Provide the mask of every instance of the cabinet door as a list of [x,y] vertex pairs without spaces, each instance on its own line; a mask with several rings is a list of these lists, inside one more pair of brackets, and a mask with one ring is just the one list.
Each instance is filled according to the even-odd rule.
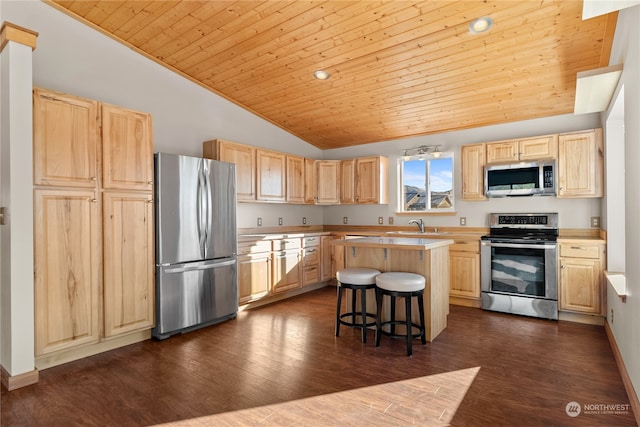
[[305,203],[305,159],[301,157],[286,155],[286,201],[292,203]]
[[152,123],[150,115],[110,105],[103,104],[102,113],[103,189],[119,189],[151,191],[153,183],[153,156]]
[[34,135],[33,146],[34,168],[34,185],[45,185],[75,187],[96,187],[98,178],[97,165],[97,150],[99,137],[98,124],[98,103],[93,101],[62,94],[35,89],[33,97],[33,123]]
[[534,138],[529,138],[519,141],[519,160],[522,161],[546,159],[553,159],[557,158],[557,135],[550,135],[546,136]]
[[336,204],[340,203],[340,161],[327,160],[325,161],[316,161],[316,170],[317,198],[316,203],[321,204]]
[[350,160],[344,160],[340,162],[340,200],[341,204],[352,204],[356,203],[355,186],[355,158]]
[[332,236],[321,236],[320,241],[320,281],[323,282],[331,279],[332,275],[331,263],[331,253],[332,249],[331,244]]
[[601,269],[599,260],[571,258],[560,258],[560,309],[583,313],[596,314],[603,314],[602,311],[600,295],[601,283]]
[[255,189],[256,181],[256,150],[254,147],[221,140],[217,140],[217,160],[233,163],[236,165],[236,189],[238,201],[250,201],[256,199],[256,193]]
[[151,192],[116,192],[104,191],[103,196],[104,266],[103,278],[104,308],[104,336],[108,337],[137,330],[154,327],[154,245],[153,202]]
[[331,245],[331,278],[336,278],[336,273],[341,270],[345,268],[345,246],[335,246]]
[[501,163],[518,161],[518,141],[501,141],[503,142],[486,143],[486,160],[487,164],[496,163]]
[[257,176],[257,200],[270,201],[285,201],[285,170],[286,166],[285,155],[282,153],[266,150],[257,149],[256,152]]
[[388,159],[383,157],[356,158],[355,179],[356,204],[384,204],[388,203]]
[[304,169],[305,181],[304,185],[305,189],[305,193],[304,202],[307,204],[314,204],[316,200],[316,195],[315,162],[313,159],[309,159],[305,158],[305,167]]
[[272,272],[271,269],[271,252],[266,253],[242,255],[238,257],[238,271],[239,303],[241,305],[254,301],[266,296],[270,293]]
[[467,200],[485,200],[484,189],[485,144],[474,144],[470,145],[462,146],[461,150],[462,186],[462,199]]
[[573,198],[603,197],[603,169],[604,165],[603,152],[602,129],[596,129],[591,131],[559,135],[558,142],[558,192],[557,197]]
[[34,233],[35,249],[34,253],[35,271],[34,283],[35,301],[35,352],[36,356],[98,342],[99,336],[100,246],[100,236],[98,205],[95,191],[85,190],[73,190],[65,191],[40,189],[34,191]]
[[289,250],[287,251],[281,251],[273,253],[273,286],[272,288],[274,293],[281,292],[301,287],[301,250]]
[[450,281],[450,296],[457,296],[475,298],[480,298],[480,285],[479,270],[480,254],[471,252],[459,252],[453,251],[449,253]]

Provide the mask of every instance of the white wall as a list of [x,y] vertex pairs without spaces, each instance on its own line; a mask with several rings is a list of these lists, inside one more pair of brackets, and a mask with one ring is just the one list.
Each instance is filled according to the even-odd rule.
[[[607,320],[612,330],[637,395],[640,393],[640,265],[637,258],[640,253],[640,224],[637,219],[640,208],[640,170],[638,166],[640,160],[640,98],[640,17],[640,5],[620,11],[610,60],[610,64],[625,64],[620,80],[617,91],[624,85],[625,178],[624,194],[608,194],[606,198],[625,197],[625,254],[626,282],[628,295],[626,303],[622,303],[609,287],[607,292],[608,312]],[[611,222],[605,224],[607,229],[619,228],[619,224]],[[611,309],[614,315],[612,320]]]
[[[349,224],[377,225],[378,216],[382,216],[386,225],[390,216],[394,216],[397,209],[398,185],[398,159],[404,149],[422,145],[442,144],[441,151],[453,151],[455,156],[454,172],[456,199],[456,216],[422,216],[428,226],[459,226],[459,217],[466,217],[468,227],[488,227],[488,212],[559,212],[560,228],[589,228],[591,216],[600,216],[601,210],[600,199],[558,199],[554,197],[516,198],[493,199],[479,202],[467,202],[459,200],[461,190],[460,146],[466,144],[573,131],[601,127],[601,121],[598,114],[568,115],[510,123],[432,135],[324,151],[323,155],[325,159],[340,159],[370,155],[381,155],[389,157],[390,175],[390,205],[374,206],[346,206],[326,207],[324,213],[325,224],[342,224],[343,216],[348,216]],[[394,225],[407,225],[408,221],[417,217],[404,216],[394,218]]]

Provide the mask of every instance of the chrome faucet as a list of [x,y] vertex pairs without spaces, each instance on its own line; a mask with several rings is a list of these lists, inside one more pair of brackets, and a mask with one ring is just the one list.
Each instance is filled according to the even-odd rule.
[[415,224],[418,226],[420,233],[424,233],[425,232],[423,219],[421,217],[418,222],[418,220],[411,220],[410,219],[409,224]]

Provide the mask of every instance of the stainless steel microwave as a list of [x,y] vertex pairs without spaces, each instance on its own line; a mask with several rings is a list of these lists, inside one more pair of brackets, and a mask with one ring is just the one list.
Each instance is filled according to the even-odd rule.
[[484,167],[484,175],[485,195],[488,197],[499,197],[556,195],[556,185],[555,160],[546,160],[526,163],[522,163],[499,165],[489,165]]

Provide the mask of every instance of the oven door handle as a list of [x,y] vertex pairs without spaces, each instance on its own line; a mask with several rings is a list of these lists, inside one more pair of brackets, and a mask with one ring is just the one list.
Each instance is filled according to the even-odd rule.
[[481,241],[481,245],[491,247],[512,248],[535,249],[555,249],[557,246],[557,244],[529,244],[507,243],[495,243],[487,241]]

